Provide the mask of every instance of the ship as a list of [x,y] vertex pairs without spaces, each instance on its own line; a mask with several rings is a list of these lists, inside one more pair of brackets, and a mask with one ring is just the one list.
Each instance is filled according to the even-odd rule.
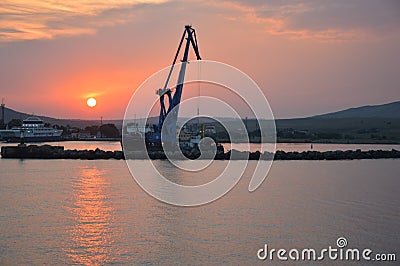
[[61,136],[63,132],[62,130],[59,130],[46,126],[43,120],[38,117],[30,117],[22,121],[22,127],[15,127],[11,129],[0,130],[0,138],[8,142],[46,142],[57,141],[61,140]]

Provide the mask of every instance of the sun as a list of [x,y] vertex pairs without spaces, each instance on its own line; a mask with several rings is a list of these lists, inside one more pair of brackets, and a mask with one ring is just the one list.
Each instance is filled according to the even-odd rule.
[[88,98],[87,101],[87,105],[92,108],[96,106],[97,102],[96,99],[91,97],[92,98]]

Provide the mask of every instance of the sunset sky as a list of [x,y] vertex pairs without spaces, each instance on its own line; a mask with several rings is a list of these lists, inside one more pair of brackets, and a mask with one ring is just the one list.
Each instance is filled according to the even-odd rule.
[[[73,1],[39,0],[1,0],[0,5],[0,98],[5,98],[6,106],[19,111],[62,118],[109,119],[122,119],[128,101],[135,90],[147,77],[171,63],[185,25],[190,24],[196,28],[201,58],[228,63],[243,71],[256,81],[268,99],[276,118],[300,117],[335,111],[345,108],[370,104],[379,104],[400,100],[400,1],[343,0],[333,1],[264,1],[260,0],[240,1],[137,1],[125,0],[113,1],[91,0]],[[97,107],[89,108],[85,103],[89,97],[97,98]]]

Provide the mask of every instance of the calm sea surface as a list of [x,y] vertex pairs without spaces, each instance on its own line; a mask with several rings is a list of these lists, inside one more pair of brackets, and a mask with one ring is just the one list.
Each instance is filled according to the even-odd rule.
[[[274,264],[278,261],[258,261],[256,253],[266,243],[272,248],[310,248],[321,249],[336,245],[336,239],[341,236],[347,237],[349,247],[370,248],[375,252],[396,253],[399,261],[400,233],[400,160],[390,159],[378,160],[328,161],[282,161],[274,162],[268,177],[259,189],[252,193],[246,191],[255,162],[251,160],[245,174],[236,187],[225,196],[213,203],[198,207],[176,207],[158,201],[146,194],[133,180],[124,161],[112,160],[85,161],[81,160],[26,160],[0,159],[0,265],[55,265],[59,264],[98,265],[110,264],[141,265],[256,265]],[[157,168],[170,172],[173,166],[166,161],[153,161]],[[181,182],[194,178],[190,174],[178,176]],[[213,179],[213,170],[209,170],[204,178]],[[332,261],[325,260],[312,265],[332,264]],[[216,161],[216,169],[223,167],[224,161]],[[341,265],[345,262],[338,262],[334,265]],[[299,265],[298,261],[290,265]]]

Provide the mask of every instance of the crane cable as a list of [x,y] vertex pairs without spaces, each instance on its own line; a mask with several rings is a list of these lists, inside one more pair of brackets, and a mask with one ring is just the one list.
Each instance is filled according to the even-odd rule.
[[200,125],[200,103],[201,83],[201,60],[198,60],[197,75],[198,90],[197,107],[197,123],[199,127]]

